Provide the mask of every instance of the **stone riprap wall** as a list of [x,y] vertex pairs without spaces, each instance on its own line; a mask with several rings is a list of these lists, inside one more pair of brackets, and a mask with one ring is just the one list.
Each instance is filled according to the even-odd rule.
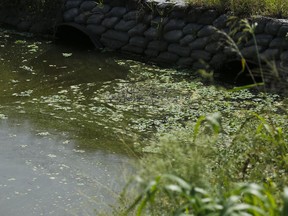
[[[60,13],[63,18],[54,17],[54,19],[46,18],[45,11],[40,22],[37,18],[33,20],[29,14],[16,11],[12,8],[8,8],[0,9],[0,23],[6,23],[15,26],[21,31],[38,32],[42,33],[55,26],[55,23],[62,24],[79,25],[81,30],[85,29],[85,33],[101,43],[103,47],[124,52],[143,56],[155,62],[197,68],[210,67],[213,69],[218,68],[230,61],[240,60],[240,54],[229,44],[224,32],[229,34],[230,30],[227,22],[229,15],[220,13],[216,10],[204,8],[184,6],[177,6],[170,4],[160,4],[148,2],[144,0],[59,0],[58,9],[54,11],[55,16]],[[277,68],[281,71],[287,71],[288,63],[288,41],[287,37],[288,29],[288,21],[262,17],[250,19],[250,23],[257,23],[255,31],[255,36],[258,46],[259,56],[263,62],[270,61],[275,61]],[[248,34],[245,40],[238,44],[239,50],[243,56],[248,62],[258,64],[256,48],[255,43],[252,36]],[[244,35],[240,30],[232,37],[236,40]],[[283,73],[285,80],[288,76],[288,72]]]
[[[239,54],[231,46],[227,44],[227,38],[220,30],[229,33],[229,29],[227,25],[228,14],[221,14],[217,11],[212,9],[178,6],[167,4],[159,5],[143,1],[131,0],[103,0],[98,2],[91,0],[66,0],[63,16],[63,21],[68,23],[72,22],[86,27],[89,31],[93,35],[99,39],[103,46],[111,49],[145,56],[154,61],[184,66],[191,66],[195,68],[201,68],[208,65],[213,68],[221,66],[225,62],[237,59],[240,59]],[[287,38],[288,28],[288,21],[262,17],[258,17],[251,21],[251,23],[258,23],[255,31],[260,57],[263,61],[270,60],[276,61],[278,68],[285,68],[288,64],[288,42]],[[256,47],[252,36],[248,35],[245,41],[239,44],[239,49],[244,57],[250,62],[257,63]],[[244,34],[238,31],[233,37],[237,39]]]

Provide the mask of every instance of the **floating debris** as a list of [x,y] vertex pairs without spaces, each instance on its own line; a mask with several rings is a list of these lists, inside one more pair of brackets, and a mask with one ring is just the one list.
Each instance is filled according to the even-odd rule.
[[57,156],[53,154],[48,154],[47,156],[51,158],[56,158]]
[[72,53],[62,53],[63,56],[67,58],[67,57],[71,57],[72,55]]
[[33,92],[33,90],[26,90],[28,91],[24,91],[19,93],[13,93],[12,96],[23,97],[30,97]]
[[34,71],[32,66],[28,67],[30,66],[23,65],[18,68],[23,69],[24,69],[24,70],[32,72],[33,71]]
[[9,118],[5,115],[0,113],[0,120],[4,120]]
[[47,136],[51,134],[48,132],[40,132],[35,135],[42,136]]

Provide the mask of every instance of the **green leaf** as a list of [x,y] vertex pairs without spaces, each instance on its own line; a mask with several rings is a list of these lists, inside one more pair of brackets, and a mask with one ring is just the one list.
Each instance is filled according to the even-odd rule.
[[196,139],[199,131],[200,129],[200,127],[202,123],[206,118],[205,116],[200,116],[197,121],[194,127],[193,139],[194,143]]
[[283,216],[287,216],[288,214],[288,188],[286,188],[288,187],[284,188],[283,199],[284,204],[281,214]]
[[13,43],[18,44],[25,44],[27,42],[24,40],[17,40]]
[[163,177],[165,177],[179,184],[180,187],[186,190],[191,190],[191,187],[187,182],[180,178],[176,176],[172,175],[163,175]]
[[245,58],[243,58],[241,59],[242,67],[242,71],[243,73],[246,67],[246,62]]

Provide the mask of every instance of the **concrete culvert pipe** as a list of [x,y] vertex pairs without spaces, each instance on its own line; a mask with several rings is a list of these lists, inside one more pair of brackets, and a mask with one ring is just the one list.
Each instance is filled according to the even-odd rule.
[[99,41],[97,37],[97,36],[92,33],[86,28],[78,24],[74,23],[62,23],[58,25],[57,26],[55,35],[57,39],[58,40],[62,42],[60,43],[65,43],[71,45],[79,47],[87,48],[100,49],[103,47],[101,43]]

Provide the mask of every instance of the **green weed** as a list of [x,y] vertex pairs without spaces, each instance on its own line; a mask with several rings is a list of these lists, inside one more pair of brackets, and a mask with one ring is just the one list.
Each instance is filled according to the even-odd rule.
[[[203,215],[208,216],[238,216],[242,215],[257,216],[270,216],[287,215],[288,211],[287,207],[288,203],[288,189],[285,188],[279,203],[278,200],[267,187],[255,184],[241,184],[237,185],[232,189],[219,196],[210,193],[206,190],[201,188],[192,186],[184,180],[176,176],[170,175],[161,175],[149,182],[139,181],[143,190],[134,202],[128,209],[125,214],[126,215],[134,211],[133,215],[166,215],[185,216],[183,215],[199,216]],[[158,208],[156,200],[158,199],[164,200],[168,203],[172,204],[175,208],[171,208],[169,212],[161,211],[154,214],[148,209]]]
[[[200,117],[196,123],[187,127],[186,130],[168,135],[161,139],[158,148],[158,154],[143,158],[142,171],[136,181],[140,189],[139,195],[135,197],[134,201],[127,210],[126,214],[133,212],[133,215],[225,215],[287,215],[287,189],[285,189],[284,198],[280,193],[287,183],[288,166],[287,162],[288,148],[287,137],[282,128],[275,124],[272,120],[264,118],[253,112],[237,130],[227,136],[226,125],[221,123],[221,118],[218,113],[205,117]],[[257,182],[257,184],[251,184],[245,182]]]

